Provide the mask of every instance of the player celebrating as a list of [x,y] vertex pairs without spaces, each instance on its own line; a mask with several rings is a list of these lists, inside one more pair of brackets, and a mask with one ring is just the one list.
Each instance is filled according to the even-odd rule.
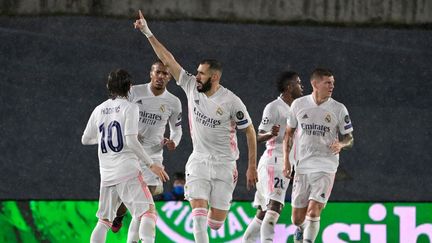
[[[295,156],[294,160],[296,171],[293,184],[292,197],[292,221],[297,227],[294,238],[295,242],[314,242],[319,231],[320,215],[330,196],[335,176],[339,163],[339,153],[341,149],[353,147],[353,138],[352,134],[353,128],[348,112],[345,106],[331,98],[334,87],[334,77],[329,69],[317,68],[312,72],[311,79],[313,90],[312,94],[295,100],[292,105],[284,140],[286,144],[293,136],[296,128],[294,152]],[[287,155],[291,150],[290,146],[284,146],[285,168],[285,175],[289,176],[291,164]],[[340,135],[342,139],[338,140]]]
[[[168,68],[158,59],[151,66],[149,83],[140,85],[135,85],[131,87],[128,99],[133,103],[137,104],[139,108],[139,139],[144,149],[149,155],[154,163],[162,166],[163,160],[163,147],[165,146],[171,151],[175,150],[180,142],[182,134],[181,121],[181,104],[179,99],[168,91],[166,87],[171,78]],[[143,164],[142,165],[143,176],[153,196],[162,193],[163,189],[163,185],[160,179]],[[117,216],[113,222],[112,231],[117,232],[122,225],[122,220],[126,212],[126,207],[122,204],[117,212]],[[139,221],[133,220],[130,225],[128,236],[131,241],[138,241],[138,235]],[[168,122],[170,129],[170,138],[164,138],[165,129]]]
[[127,101],[127,97],[131,84],[131,77],[126,71],[119,69],[109,73],[107,85],[110,98],[95,108],[90,117],[82,137],[82,145],[98,144],[98,153],[101,179],[99,205],[97,216],[99,220],[92,233],[90,242],[94,243],[105,242],[107,232],[110,227],[120,203],[124,203],[131,213],[133,218],[140,221],[139,236],[143,242],[154,242],[156,214],[153,200],[147,186],[144,182],[138,160],[144,163],[163,181],[167,180],[168,176],[162,167],[153,163],[150,157],[145,153],[138,140],[138,119],[139,113],[138,106]]
[[231,204],[232,196],[237,180],[236,161],[239,155],[237,144],[236,128],[245,130],[247,138],[249,163],[247,173],[247,189],[255,185],[257,179],[256,164],[256,140],[255,131],[245,106],[237,96],[219,84],[222,73],[222,66],[220,62],[211,59],[203,60],[198,67],[196,77],[188,73],[179,65],[172,55],[153,35],[140,11],[140,19],[136,20],[135,25],[147,38],[157,55],[167,67],[177,82],[184,90],[188,99],[189,119],[190,128],[193,145],[193,151],[186,165],[186,175],[185,198],[189,200],[192,206],[193,226],[194,237],[196,242],[208,242],[207,224],[214,230],[219,229],[223,224]]
[[267,105],[264,110],[261,123],[258,132],[258,142],[266,142],[266,149],[260,159],[258,166],[258,177],[257,190],[253,204],[257,209],[257,214],[249,225],[243,238],[243,242],[248,243],[255,243],[260,235],[262,242],[273,242],[275,224],[277,223],[279,216],[284,205],[286,191],[289,184],[289,179],[284,176],[283,171],[284,167],[283,160],[283,141],[286,125],[291,103],[297,98],[301,96],[303,91],[300,79],[298,73],[290,71],[281,73],[277,81],[277,87],[280,94],[278,98]]

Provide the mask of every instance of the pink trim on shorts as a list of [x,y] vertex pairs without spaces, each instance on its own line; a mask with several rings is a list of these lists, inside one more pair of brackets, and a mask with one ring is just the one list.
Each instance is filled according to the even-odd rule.
[[100,219],[97,221],[103,224],[109,228],[113,227],[112,226],[112,223],[105,221],[101,219]]
[[269,192],[273,192],[274,190],[274,166],[272,165],[268,165],[267,174],[268,172],[268,190]]
[[138,179],[140,183],[142,189],[147,199],[152,198],[151,192],[149,191],[148,187],[143,178],[142,174],[141,172],[138,176]]
[[146,217],[152,219],[153,219],[153,220],[155,223],[156,224],[157,219],[157,215],[153,212],[146,211],[146,212],[139,217],[140,221],[142,217]]
[[193,209],[192,212],[192,216],[194,217],[198,216],[202,216],[207,217],[208,211],[207,209],[201,209],[195,208],[197,209]]
[[267,153],[270,158],[273,154],[273,150],[274,152],[276,138],[275,137],[271,138],[268,142],[268,144]]

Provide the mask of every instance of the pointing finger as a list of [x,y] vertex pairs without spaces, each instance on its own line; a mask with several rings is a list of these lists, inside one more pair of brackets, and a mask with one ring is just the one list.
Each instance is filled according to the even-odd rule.
[[144,19],[144,17],[140,9],[139,11],[139,15],[140,19]]

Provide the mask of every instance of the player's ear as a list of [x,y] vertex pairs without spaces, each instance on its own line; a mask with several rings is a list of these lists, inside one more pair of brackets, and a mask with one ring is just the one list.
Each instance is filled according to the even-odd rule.
[[220,79],[220,73],[216,71],[214,72],[213,73],[211,77],[212,81],[215,81]]

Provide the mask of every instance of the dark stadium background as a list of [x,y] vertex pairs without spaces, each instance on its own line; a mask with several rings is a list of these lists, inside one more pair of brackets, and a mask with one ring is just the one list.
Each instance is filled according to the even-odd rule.
[[[259,124],[264,106],[278,96],[273,82],[281,70],[292,69],[300,72],[306,94],[310,93],[309,74],[316,66],[326,66],[334,71],[336,82],[334,98],[347,106],[353,122],[355,143],[353,150],[342,152],[339,172],[332,195],[331,201],[432,201],[432,154],[431,150],[432,112],[432,34],[431,30],[378,27],[374,28],[324,27],[240,24],[193,21],[150,21],[149,24],[154,34],[173,54],[186,70],[195,73],[198,61],[203,58],[217,58],[224,63],[223,85],[236,93],[247,106],[256,128]],[[84,146],[79,142],[92,108],[106,99],[105,80],[111,70],[121,67],[129,71],[137,83],[148,82],[149,67],[155,56],[145,37],[132,27],[132,19],[92,17],[1,17],[0,18],[0,135],[0,176],[1,180],[0,199],[87,199],[94,200],[98,198],[99,176],[96,146]],[[180,98],[183,104],[183,138],[175,153],[166,153],[165,165],[170,174],[182,170],[192,149],[188,128],[186,100],[183,91],[171,81],[167,88]],[[254,194],[245,190],[246,143],[244,134],[239,133],[241,157],[238,162],[239,180],[234,196],[235,200],[252,200]],[[259,145],[257,160],[263,151],[263,145]]]

